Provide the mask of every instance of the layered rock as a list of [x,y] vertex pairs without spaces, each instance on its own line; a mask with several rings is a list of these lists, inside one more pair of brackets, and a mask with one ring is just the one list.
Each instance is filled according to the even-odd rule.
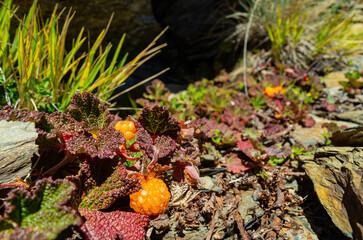
[[322,147],[317,150],[314,156],[308,156],[302,157],[304,164],[303,166],[314,185],[315,190],[321,203],[324,207],[335,225],[348,237],[354,239],[363,239],[363,220],[362,216],[363,210],[363,147]]

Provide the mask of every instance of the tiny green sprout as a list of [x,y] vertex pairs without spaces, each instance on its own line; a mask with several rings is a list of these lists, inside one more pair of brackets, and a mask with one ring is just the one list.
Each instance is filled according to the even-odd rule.
[[242,90],[244,89],[244,84],[242,83],[239,84],[239,89]]
[[301,148],[297,146],[293,145],[292,148],[292,152],[294,152],[290,154],[290,158],[293,159],[294,159],[298,156],[302,155],[307,152],[304,148]]
[[211,138],[214,143],[219,144],[221,141],[221,131],[218,129],[216,129],[215,128],[214,133]]
[[325,145],[330,145],[331,144],[331,140],[330,139],[332,135],[330,132],[323,132],[322,135],[324,137],[325,141]]
[[268,174],[264,172],[261,170],[256,174],[257,177],[261,177],[263,179],[267,179],[268,178]]
[[268,162],[266,163],[272,164],[270,165],[277,166],[283,164],[285,161],[285,159],[283,158],[274,157],[270,157]]
[[255,96],[257,97],[253,97],[252,100],[252,104],[255,109],[260,109],[264,107],[266,106],[264,105],[266,105],[264,96]]

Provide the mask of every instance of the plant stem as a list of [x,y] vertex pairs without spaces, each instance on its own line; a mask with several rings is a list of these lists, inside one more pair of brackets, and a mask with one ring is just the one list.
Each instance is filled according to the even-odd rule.
[[68,151],[66,155],[57,165],[54,166],[43,174],[46,176],[51,176],[55,174],[61,167],[71,162],[75,159],[76,156],[71,154]]
[[254,13],[260,1],[259,0],[255,0],[257,1],[255,2],[250,16],[249,19],[246,30],[244,42],[243,57],[243,66],[244,72],[243,76],[244,80],[244,85],[245,95],[248,96],[247,79],[247,49],[249,34],[250,29],[252,24],[252,20],[254,16]]
[[1,67],[0,68],[0,73],[4,83],[3,87],[4,87],[5,98],[8,105],[11,105],[11,101],[8,93],[6,88],[6,84],[5,86],[6,79]]

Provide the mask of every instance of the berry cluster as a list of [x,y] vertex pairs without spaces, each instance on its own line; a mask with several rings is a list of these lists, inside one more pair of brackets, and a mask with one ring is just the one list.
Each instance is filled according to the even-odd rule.
[[135,212],[151,216],[152,215],[158,215],[162,213],[166,210],[168,206],[168,202],[171,196],[169,191],[166,185],[163,180],[154,177],[147,175],[149,176],[143,176],[141,180],[141,184],[142,188],[140,191],[130,194],[130,206]]
[[116,123],[115,128],[117,130],[123,133],[124,136],[126,140],[131,140],[135,138],[135,134],[137,130],[136,131],[135,124],[131,121],[120,121]]

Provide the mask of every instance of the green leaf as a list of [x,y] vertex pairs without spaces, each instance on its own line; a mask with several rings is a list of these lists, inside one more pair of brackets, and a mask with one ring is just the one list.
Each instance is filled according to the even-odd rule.
[[155,106],[151,109],[145,106],[137,121],[153,136],[158,135],[169,135],[170,137],[175,138],[178,136],[180,128],[178,121],[172,116],[170,114],[167,108],[162,106]]
[[71,103],[70,103],[72,107],[69,111],[69,113],[73,118],[79,122],[83,122],[85,129],[91,129],[97,128],[100,130],[109,125],[111,121],[111,115],[107,109],[104,103],[103,103],[90,92],[86,92],[80,93],[78,92],[73,95]]
[[[84,209],[98,209],[96,210],[106,209],[112,205],[118,198],[125,196],[140,189],[140,183],[138,180],[126,178],[127,174],[125,166],[121,164],[117,165],[111,174],[103,181],[99,180],[104,175],[108,175],[108,166],[103,165],[99,164],[100,165],[95,165],[93,171],[92,169],[90,175],[102,174],[102,176],[96,177],[95,182],[101,182],[90,186],[87,190],[83,195],[79,208]],[[96,161],[100,162],[99,160]]]
[[[24,228],[44,235],[49,239],[56,239],[62,231],[73,225],[79,225],[83,222],[77,212],[69,206],[72,194],[76,189],[74,184],[67,180],[59,180],[53,181],[50,177],[37,182],[35,188],[30,192],[29,192],[23,188],[11,192],[5,202],[5,218],[0,219],[0,224],[2,231],[0,235],[8,236],[14,231],[19,228]],[[11,221],[12,226],[9,225]]]

